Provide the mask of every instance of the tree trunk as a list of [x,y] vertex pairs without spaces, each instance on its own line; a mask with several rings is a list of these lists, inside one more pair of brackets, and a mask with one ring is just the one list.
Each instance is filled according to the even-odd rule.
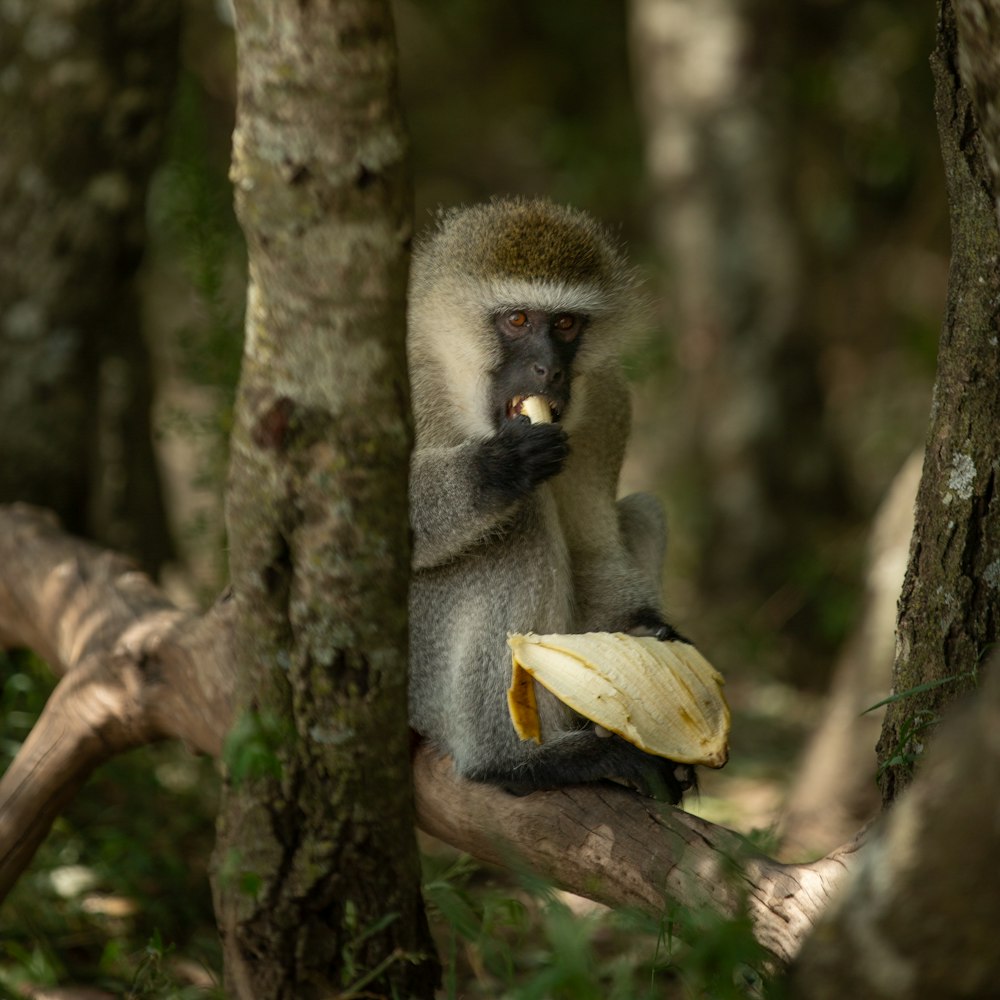
[[[697,572],[713,606],[738,607],[733,619],[759,618],[771,633],[785,632],[787,666],[808,662],[810,683],[822,683],[821,581],[831,577],[809,566],[812,588],[803,587],[803,551],[821,561],[823,533],[841,525],[850,508],[843,469],[824,425],[824,400],[818,373],[818,345],[801,297],[801,247],[782,153],[790,146],[780,108],[780,86],[771,67],[780,63],[785,7],[767,2],[759,11],[733,0],[631,0],[632,44],[640,109],[644,120],[656,239],[667,262],[677,342],[677,373],[660,394],[672,400],[671,423],[677,426],[678,465],[697,478]],[[662,440],[665,420],[657,413],[654,433]]]
[[0,502],[21,499],[56,509],[69,528],[136,555],[153,570],[171,554],[170,541],[150,432],[151,372],[141,332],[134,279],[144,245],[147,182],[159,156],[176,72],[179,14],[177,0],[86,0],[70,4],[44,1],[6,5],[0,37],[0,115],[5,136],[0,151],[0,367]]
[[[936,112],[947,179],[952,231],[952,253],[947,311],[942,330],[932,411],[908,568],[899,607],[893,689],[898,700],[890,704],[878,748],[883,803],[891,803],[911,780],[915,763],[944,708],[961,693],[975,687],[984,657],[998,640],[1000,579],[1000,434],[1000,364],[997,345],[1000,332],[1000,232],[994,201],[1000,185],[989,164],[997,162],[998,150],[986,141],[996,141],[996,81],[988,82],[999,40],[997,3],[942,1],[939,7],[938,41],[931,60],[936,82]],[[956,10],[970,26],[978,14],[984,19],[970,32],[979,42],[970,46],[956,29]],[[983,99],[974,108],[967,85],[981,81]],[[980,130],[981,106],[989,113],[990,130]],[[924,684],[936,684],[926,690],[912,691]]]
[[866,844],[860,864],[805,944],[791,975],[790,997],[794,1000],[839,1000],[844,997],[862,997],[866,1000],[907,1000],[996,997],[1000,973],[1000,951],[996,943],[996,928],[1000,919],[1000,832],[996,820],[1000,781],[1000,672],[996,660],[979,696],[943,725],[914,784],[886,816],[884,828]]
[[326,6],[245,0],[237,3],[238,103],[232,170],[239,218],[248,241],[250,281],[244,355],[232,444],[227,511],[240,669],[215,858],[214,892],[224,944],[227,989],[240,998],[308,998],[334,995],[431,996],[438,972],[420,895],[406,716],[408,541],[407,473],[411,436],[404,352],[406,265],[412,223],[406,149],[395,87],[396,46],[387,2],[356,0]]

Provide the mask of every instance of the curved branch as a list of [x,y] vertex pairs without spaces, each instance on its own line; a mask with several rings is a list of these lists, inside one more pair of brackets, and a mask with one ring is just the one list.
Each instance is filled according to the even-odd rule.
[[[94,768],[116,754],[161,738],[180,738],[193,749],[217,756],[232,719],[234,676],[231,603],[224,598],[203,617],[177,609],[131,562],[64,534],[48,514],[22,505],[0,508],[0,646],[32,646],[62,678],[25,743],[0,783],[0,899],[27,865],[52,822]],[[811,865],[784,865],[757,853],[735,832],[611,786],[581,786],[516,798],[497,788],[465,781],[454,774],[450,761],[421,746],[413,759],[419,823],[424,830],[485,861],[536,870],[566,889],[613,906],[632,906],[659,916],[676,904],[707,907],[733,917],[745,906],[751,913],[759,942],[782,962],[793,956],[852,861],[858,844],[850,845]]]
[[63,533],[52,515],[24,505],[0,508],[0,647],[27,646],[38,652],[61,679],[14,760],[0,780],[0,899],[8,892],[61,811],[97,766],[123,751],[164,738],[180,738],[193,749],[218,756],[230,720],[233,667],[229,654],[231,626],[228,601],[201,617],[177,609],[130,561]]
[[562,887],[614,907],[631,906],[654,915],[668,915],[673,904],[708,908],[732,918],[746,908],[753,921],[757,940],[780,961],[789,961],[841,882],[860,845],[860,838],[812,864],[781,864],[759,853],[739,834],[685,812],[610,786],[577,786],[516,798],[494,787],[465,781],[455,774],[450,761],[421,746],[413,759],[419,825],[427,832],[483,860],[509,867],[528,867]]

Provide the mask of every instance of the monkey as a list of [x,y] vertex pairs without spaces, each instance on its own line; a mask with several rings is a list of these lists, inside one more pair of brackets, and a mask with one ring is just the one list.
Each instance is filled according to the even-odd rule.
[[[663,616],[660,580],[666,547],[665,519],[658,500],[640,493],[617,500],[618,481],[631,422],[630,396],[620,357],[644,314],[638,276],[615,237],[586,213],[542,199],[502,198],[476,206],[441,211],[431,229],[414,242],[409,290],[407,348],[415,431],[409,490],[414,563],[410,595],[410,723],[438,751],[451,755],[459,775],[519,793],[611,779],[675,804],[694,783],[694,768],[650,755],[576,714],[536,684],[543,742],[520,741],[509,716],[506,695],[512,674],[507,634],[619,631],[685,641]],[[532,423],[521,411],[525,397],[543,397],[552,411],[552,423]]]

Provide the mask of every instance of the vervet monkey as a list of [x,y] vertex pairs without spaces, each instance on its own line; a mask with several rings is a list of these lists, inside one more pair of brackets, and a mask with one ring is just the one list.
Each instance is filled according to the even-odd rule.
[[[515,793],[606,779],[621,779],[647,794],[677,802],[693,781],[692,768],[650,755],[582,718],[536,684],[543,742],[520,741],[509,717],[506,694],[512,676],[507,634],[624,631],[667,639],[681,638],[662,616],[660,578],[665,549],[665,522],[657,500],[638,494],[615,500],[630,423],[630,397],[619,359],[642,310],[636,275],[615,239],[585,213],[541,200],[506,199],[443,213],[414,249],[409,295],[408,354],[416,434],[409,489],[414,538],[414,575],[410,599],[411,639],[410,713],[412,726],[442,752],[450,754],[460,775],[500,785]],[[551,422],[533,423],[521,412],[528,397],[541,397],[551,410]]]

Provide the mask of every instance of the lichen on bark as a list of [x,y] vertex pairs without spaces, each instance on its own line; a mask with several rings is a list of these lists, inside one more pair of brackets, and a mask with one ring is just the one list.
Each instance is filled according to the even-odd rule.
[[959,52],[966,67],[975,66],[978,51],[964,47],[956,26],[955,11],[970,5],[966,0],[941,0],[937,44],[931,60],[936,83],[935,107],[946,174],[951,219],[952,249],[947,308],[942,327],[933,402],[909,564],[899,606],[893,689],[899,699],[889,706],[878,750],[883,800],[888,805],[910,781],[915,764],[946,706],[962,693],[975,687],[983,660],[998,638],[998,596],[990,571],[1000,556],[1000,497],[996,486],[1000,468],[1000,349],[1000,231],[995,210],[996,180],[989,169],[988,148],[972,98],[959,70]]
[[227,516],[241,670],[237,719],[260,719],[256,728],[236,723],[250,752],[256,739],[263,767],[240,782],[229,768],[220,819],[214,887],[225,950],[227,987],[234,996],[307,998],[340,994],[363,981],[373,995],[430,996],[438,972],[419,890],[406,713],[408,538],[407,474],[411,435],[404,349],[407,252],[412,225],[405,141],[395,92],[395,41],[387,3],[355,0],[330,6],[270,4],[247,0],[236,4],[239,100],[232,169],[238,215],[250,248],[247,332],[232,441]]

